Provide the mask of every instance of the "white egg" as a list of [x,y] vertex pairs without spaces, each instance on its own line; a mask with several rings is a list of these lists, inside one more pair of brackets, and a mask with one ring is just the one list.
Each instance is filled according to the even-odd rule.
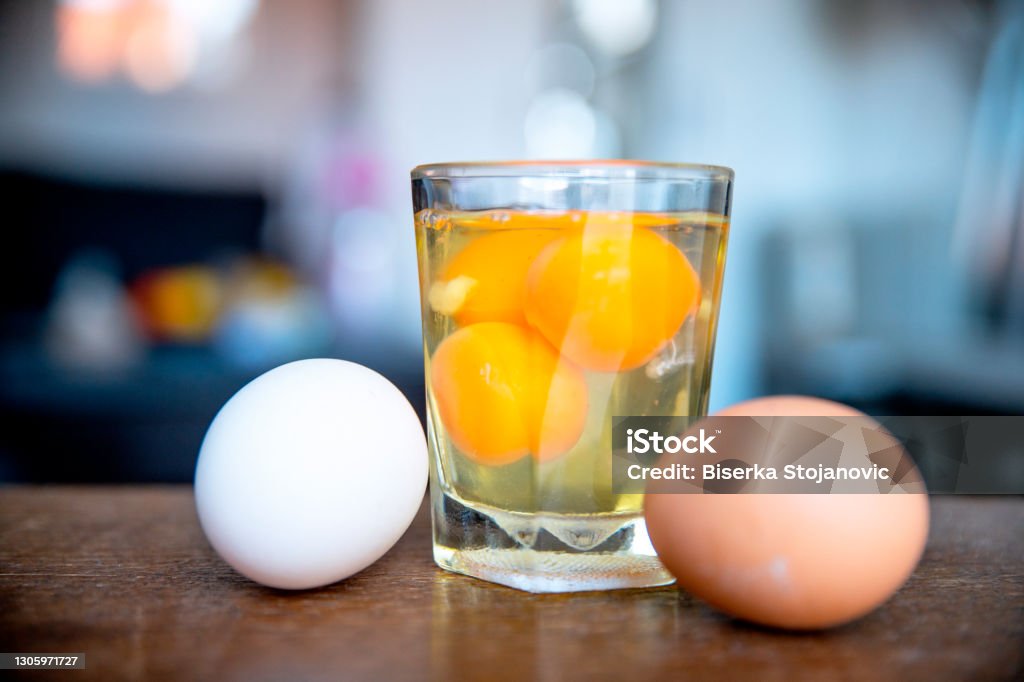
[[196,470],[195,493],[199,519],[211,544],[227,563],[250,579],[275,588],[302,589],[331,584],[364,569],[385,554],[408,528],[423,499],[427,480],[428,458],[423,430],[415,411],[397,388],[376,372],[354,363],[329,358],[293,362],[267,372],[238,391],[218,413],[205,436]]

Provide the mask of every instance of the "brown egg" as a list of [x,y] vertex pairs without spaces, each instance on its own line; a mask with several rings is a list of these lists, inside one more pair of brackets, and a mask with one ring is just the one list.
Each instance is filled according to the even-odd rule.
[[[915,493],[861,494],[662,494],[648,494],[645,499],[646,526],[660,559],[677,579],[680,587],[728,614],[760,624],[791,629],[815,629],[839,625],[857,619],[881,605],[906,582],[922,554],[928,531],[929,512],[927,495]],[[847,406],[815,398],[780,396],[743,402],[720,412],[715,416],[867,416]]]

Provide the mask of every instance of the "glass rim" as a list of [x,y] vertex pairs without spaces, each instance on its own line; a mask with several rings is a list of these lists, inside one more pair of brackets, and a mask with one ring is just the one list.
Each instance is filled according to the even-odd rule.
[[412,179],[450,179],[540,177],[628,180],[654,180],[673,181],[693,179],[730,182],[735,178],[733,169],[725,166],[705,164],[611,159],[595,159],[591,160],[516,160],[431,163],[416,166],[411,172]]

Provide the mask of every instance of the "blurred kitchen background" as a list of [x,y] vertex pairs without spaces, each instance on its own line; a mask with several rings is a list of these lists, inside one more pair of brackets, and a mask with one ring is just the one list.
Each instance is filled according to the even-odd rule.
[[1024,2],[988,0],[521,0],[514,2],[379,0],[13,0],[0,5],[0,481],[188,481],[202,436],[221,403],[259,372],[291,359],[327,355],[363,362],[390,377],[420,409],[424,405],[417,283],[408,173],[418,163],[483,159],[616,157],[723,164],[736,169],[734,212],[711,407],[766,393],[801,392],[842,400],[878,414],[1024,414]]

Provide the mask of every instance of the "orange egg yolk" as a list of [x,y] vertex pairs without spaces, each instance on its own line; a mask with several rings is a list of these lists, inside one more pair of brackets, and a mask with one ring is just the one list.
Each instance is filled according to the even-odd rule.
[[439,415],[452,441],[467,457],[484,464],[501,465],[516,461],[531,452],[541,462],[559,456],[574,446],[583,431],[587,409],[587,388],[581,371],[563,358],[537,333],[522,326],[500,322],[486,322],[467,326],[452,333],[441,342],[431,359],[431,383]]
[[560,235],[558,231],[538,229],[511,229],[487,233],[475,238],[451,259],[429,291],[429,302],[432,308],[455,319],[462,326],[485,321],[501,321],[526,324],[523,310],[527,272],[530,265],[544,247]]
[[584,228],[564,236],[546,246],[534,261],[527,278],[525,311],[528,322],[562,353],[583,367],[599,371],[630,370],[647,362],[674,336],[688,316],[694,312],[699,302],[701,289],[698,275],[680,250],[667,240],[649,229],[634,226],[628,219],[604,220],[594,216]]

